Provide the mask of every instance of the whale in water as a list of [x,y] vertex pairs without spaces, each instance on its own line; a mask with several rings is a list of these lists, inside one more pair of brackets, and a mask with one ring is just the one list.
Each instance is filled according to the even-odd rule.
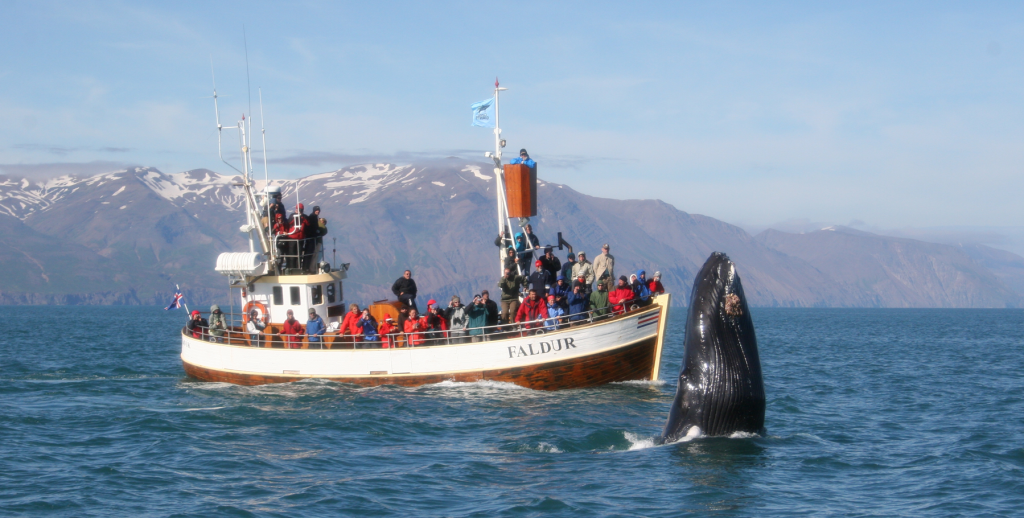
[[739,276],[734,263],[724,253],[714,252],[702,267],[694,282],[689,302],[684,341],[684,354],[675,397],[661,439],[662,443],[673,442],[687,436],[727,436],[739,432],[763,434],[766,402],[762,374],[754,328]]

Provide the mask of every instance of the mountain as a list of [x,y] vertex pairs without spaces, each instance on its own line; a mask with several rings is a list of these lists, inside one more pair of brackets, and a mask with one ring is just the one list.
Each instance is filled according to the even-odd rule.
[[[770,230],[753,237],[738,227],[708,217],[684,212],[658,200],[614,200],[586,196],[565,185],[539,181],[540,214],[532,220],[541,241],[554,244],[560,230],[565,240],[594,259],[603,243],[609,243],[617,261],[616,276],[640,270],[660,271],[677,304],[685,304],[694,275],[712,251],[725,251],[739,264],[750,304],[762,306],[853,306],[1002,307],[1019,304],[1024,280],[1024,258],[990,249],[967,250],[906,239],[889,238],[843,229],[794,235]],[[227,300],[226,279],[212,271],[218,253],[248,249],[239,227],[245,223],[239,178],[199,169],[170,175],[151,168],[134,168],[85,178],[67,176],[42,182],[0,176],[0,237],[5,265],[10,265],[0,286],[0,303],[163,303],[178,283],[195,305]],[[447,158],[405,165],[367,164],[280,182],[286,205],[295,206],[296,192],[308,211],[319,204],[330,229],[324,243],[327,260],[352,264],[344,295],[347,302],[363,303],[390,297],[390,286],[406,267],[413,270],[423,300],[492,291],[499,276],[495,187],[492,165]],[[567,250],[555,251],[564,262]]]
[[833,226],[818,231],[799,234],[790,234],[768,229],[755,238],[766,246],[807,262],[856,296],[852,305],[866,307],[1016,307],[1021,297],[990,270],[975,260],[960,247],[923,242],[910,239],[881,236],[841,226]]

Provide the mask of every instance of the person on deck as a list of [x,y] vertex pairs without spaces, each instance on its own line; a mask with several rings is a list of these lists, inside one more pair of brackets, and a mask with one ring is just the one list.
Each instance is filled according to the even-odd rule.
[[303,326],[294,318],[293,310],[289,309],[286,313],[287,318],[283,324],[281,333],[286,340],[286,346],[291,349],[300,349],[302,346],[302,340],[301,336],[305,333]]
[[512,237],[507,226],[496,238],[494,242],[495,246],[502,248],[506,248],[510,246],[514,246],[514,242]]
[[209,322],[209,334],[212,335],[211,340],[216,342],[223,343],[225,334],[227,329],[227,325],[226,318],[219,308],[219,305],[215,304],[211,306]]
[[293,254],[298,257],[291,259],[290,268],[305,269],[305,243],[304,239],[307,237],[308,218],[304,211],[304,205],[299,202],[290,218],[291,226],[291,231],[289,237],[294,240]]
[[529,287],[536,290],[540,293],[546,294],[555,280],[551,278],[548,272],[541,267],[541,260],[535,261],[536,270],[529,275]]
[[614,313],[621,314],[628,310],[629,304],[634,300],[634,294],[629,284],[629,282],[625,276],[620,276],[617,288],[609,293],[608,297]]
[[405,270],[402,277],[396,280],[392,287],[392,291],[396,297],[408,307],[412,309],[417,309],[415,300],[417,292],[416,282],[412,279],[410,270]]
[[358,343],[355,347],[359,348],[370,347],[375,348],[379,345],[375,343],[380,340],[378,332],[376,319],[370,314],[369,309],[364,309],[357,323],[362,329],[363,341],[364,347],[361,347]]
[[450,339],[448,343],[454,344],[466,342],[464,337],[467,335],[467,328],[469,316],[465,306],[461,304],[460,297],[456,295],[451,298],[449,306],[444,313],[445,317],[449,324],[449,331]]
[[578,260],[575,264],[570,278],[576,279],[582,275],[584,277],[586,285],[586,293],[589,294],[592,290],[591,286],[595,280],[595,273],[593,265],[588,261],[585,252],[581,251],[578,254]]
[[526,237],[531,244],[534,250],[539,249],[540,245],[539,239],[537,237],[533,232],[532,225],[528,223],[524,228],[525,233]]
[[537,166],[536,162],[530,157],[527,151],[524,147],[520,152],[519,156],[510,160],[509,164],[523,164],[527,166],[531,169],[535,171]]
[[353,303],[349,305],[349,310],[344,316],[339,330],[342,335],[348,335],[344,342],[359,343],[359,338],[362,332],[362,327],[357,323],[361,317],[361,313],[358,305]]
[[547,318],[547,309],[544,300],[538,297],[538,291],[531,289],[526,300],[519,306],[514,322],[522,323],[524,329],[530,329],[538,326],[537,321]]
[[574,279],[575,275],[573,274],[573,270],[576,264],[575,255],[574,253],[570,251],[567,256],[567,259],[562,265],[561,271],[559,273],[568,279]]
[[520,303],[519,298],[521,289],[527,282],[527,278],[522,275],[516,275],[511,269],[505,268],[504,275],[498,282],[498,286],[501,291],[501,322],[506,325],[510,323],[515,319]]
[[602,253],[596,257],[593,263],[593,267],[596,279],[599,280],[605,279],[610,283],[614,282],[614,257],[609,253],[610,249],[609,245],[607,243],[602,246]]
[[273,187],[268,187],[267,192],[270,197],[268,209],[268,221],[272,224],[277,221],[276,215],[280,214],[283,220],[287,215],[287,211],[282,201],[282,195],[279,187]]
[[309,316],[306,326],[307,339],[309,343],[309,348],[314,349],[323,349],[322,337],[326,331],[326,326],[322,318],[316,313],[315,309],[311,308],[308,310]]
[[[289,253],[291,241],[288,239],[291,229],[287,219],[283,213],[277,211],[274,215],[272,229],[273,235],[276,236],[276,243],[278,257],[282,258]],[[279,270],[284,268],[286,264],[285,260],[281,258],[281,262],[278,265]],[[277,273],[283,273],[281,270]]]
[[467,307],[466,311],[468,319],[467,324],[467,328],[472,341],[477,342],[483,338],[484,331],[484,326],[487,325],[488,315],[488,309],[480,295],[475,295],[472,304]]
[[379,331],[382,341],[382,348],[392,348],[396,347],[396,336],[402,331],[388,313],[385,317],[384,321],[380,326]]
[[607,314],[609,303],[609,292],[605,289],[606,281],[597,281],[597,290],[591,293],[589,299],[590,308],[593,312],[593,317],[596,318]]
[[[317,249],[322,249],[322,237],[327,234],[326,221],[320,217],[320,206],[314,206],[311,212],[307,217],[306,226],[306,237],[304,254],[305,256],[305,262],[304,267],[307,272],[314,272],[314,266],[320,254]],[[319,222],[323,221],[323,227]]]
[[644,270],[640,270],[633,276],[631,276],[631,288],[634,292],[635,297],[639,302],[640,307],[644,307],[650,304],[651,300],[651,294],[646,277],[646,274]]
[[487,311],[485,325],[488,328],[485,333],[491,333],[495,331],[494,326],[497,326],[499,322],[500,311],[496,302],[490,299],[488,290],[483,290],[481,293],[481,299]]
[[506,250],[506,257],[504,258],[503,267],[510,270],[514,271],[518,271],[517,266],[519,259],[516,253],[514,248],[510,246]]
[[420,318],[417,309],[413,308],[408,310],[409,315],[404,324],[403,330],[407,337],[407,345],[411,347],[421,346],[424,341],[423,332],[427,326],[425,318]]
[[577,284],[573,288],[572,292],[568,294],[567,298],[569,319],[570,322],[580,321],[586,319],[586,306],[588,301],[588,297],[581,285]]
[[541,267],[549,273],[551,278],[556,278],[561,275],[562,265],[561,261],[554,255],[552,247],[548,247],[544,249],[544,255],[538,260],[542,263]]
[[251,346],[256,347],[263,347],[264,340],[262,334],[266,328],[266,316],[260,319],[259,312],[256,308],[252,308],[248,315],[248,321],[246,324],[246,330],[249,336]]
[[200,340],[204,339],[204,334],[209,326],[207,319],[203,318],[198,310],[193,310],[191,314],[191,318],[186,325],[187,331],[191,333],[192,337]]
[[591,291],[590,286],[586,281],[584,276],[580,274],[570,285],[572,289],[576,289],[575,288],[580,286],[581,292],[584,296],[588,297]]
[[555,301],[563,310],[568,309],[567,297],[571,290],[571,289],[563,276],[559,275],[555,283],[549,289],[548,294],[555,297]]
[[526,242],[526,236],[520,232],[515,234],[515,242],[514,246],[517,254],[517,261],[522,271],[522,275],[528,276],[530,271],[530,267],[533,262],[533,251],[528,248]]
[[656,271],[653,277],[650,281],[648,285],[649,290],[652,294],[663,294],[666,292],[664,287],[661,282],[661,275],[660,271]]
[[555,295],[549,295],[547,301],[547,318],[545,321],[545,329],[548,331],[554,331],[562,327],[562,318],[566,313],[566,312],[557,301]]
[[447,332],[449,328],[449,324],[442,308],[436,305],[434,299],[430,299],[428,303],[427,312],[425,319],[426,323],[425,336],[428,345],[446,344]]

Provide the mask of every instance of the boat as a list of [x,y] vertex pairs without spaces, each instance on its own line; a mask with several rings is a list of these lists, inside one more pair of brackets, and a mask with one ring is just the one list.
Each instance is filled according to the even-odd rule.
[[[206,328],[181,329],[181,358],[186,375],[202,381],[252,385],[319,379],[365,386],[390,385],[412,386],[450,381],[461,382],[498,381],[540,390],[581,388],[616,382],[658,380],[671,294],[655,294],[643,308],[634,304],[603,311],[589,311],[570,323],[566,320],[505,324],[477,329],[475,335],[439,330],[422,337],[399,333],[374,342],[356,340],[339,329],[346,307],[343,285],[351,265],[327,262],[321,249],[310,259],[305,242],[273,234],[268,217],[270,181],[264,152],[265,179],[260,190],[252,168],[251,117],[232,127],[221,127],[215,86],[214,97],[219,143],[223,129],[237,129],[241,146],[241,169],[220,158],[240,174],[247,222],[239,229],[248,235],[249,252],[226,252],[217,257],[215,270],[226,276],[243,309],[240,314],[227,314],[228,327],[216,337]],[[503,164],[501,131],[497,119],[497,100],[502,88],[495,81],[495,151],[484,154],[494,161],[499,234],[515,225],[525,226],[536,212],[536,168]],[[328,329],[319,342],[282,333],[288,309],[301,319],[312,309],[325,320]],[[368,309],[379,322],[396,315],[403,302],[386,300],[373,303]],[[254,333],[249,320],[266,324],[264,329]],[[571,247],[559,234],[557,248]]]

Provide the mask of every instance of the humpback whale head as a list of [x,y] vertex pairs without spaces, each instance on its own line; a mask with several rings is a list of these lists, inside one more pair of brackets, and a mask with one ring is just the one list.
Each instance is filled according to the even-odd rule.
[[708,259],[695,279],[689,302],[684,341],[684,357],[679,376],[677,392],[662,435],[662,442],[673,442],[685,436],[705,435],[712,436],[730,435],[736,432],[763,433],[766,401],[755,333],[741,283],[734,264],[725,254],[715,252]]

